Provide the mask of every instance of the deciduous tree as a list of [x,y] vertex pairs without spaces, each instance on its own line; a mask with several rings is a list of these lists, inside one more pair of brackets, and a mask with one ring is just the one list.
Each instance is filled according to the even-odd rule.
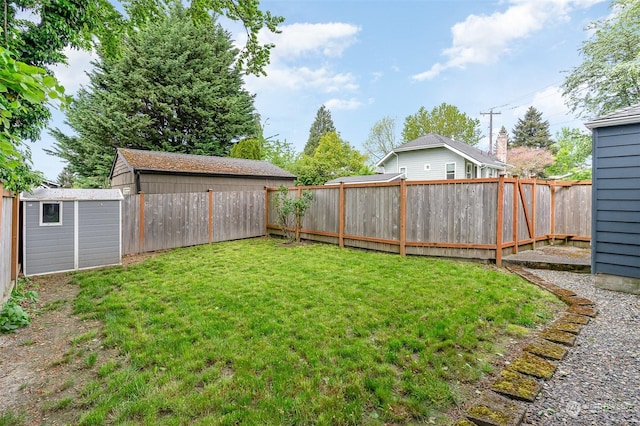
[[396,119],[389,117],[383,117],[373,125],[366,140],[363,145],[365,152],[372,161],[377,161],[383,158],[388,153],[400,144],[396,139]]
[[41,106],[53,99],[60,99],[65,105],[67,100],[64,96],[63,89],[54,78],[48,75],[44,69],[16,60],[12,54],[0,46],[0,180],[6,189],[18,191],[26,190],[42,181],[42,174],[31,170],[30,149],[22,144],[20,129],[13,125],[12,120],[19,114],[35,106]]
[[205,155],[227,155],[233,142],[258,135],[252,96],[244,89],[240,71],[236,67],[237,51],[232,45],[229,35],[211,19],[206,29],[196,26],[183,8],[177,5],[168,16],[155,22],[124,41],[122,55],[116,59],[101,56],[90,76],[91,83],[88,88],[80,90],[67,115],[67,123],[78,135],[69,136],[56,129],[53,133],[56,142],[52,153],[68,161],[70,171],[93,182],[91,186],[101,186],[109,171],[116,147],[123,147]]
[[403,141],[408,142],[429,133],[439,134],[465,143],[474,146],[479,142],[482,137],[479,120],[471,118],[456,107],[445,103],[443,103],[429,111],[421,106],[416,114],[406,117],[402,134]]
[[519,118],[513,130],[513,138],[509,142],[509,147],[519,147],[540,148],[549,149],[553,144],[549,129],[549,122],[542,119],[542,112],[538,111],[535,107],[531,106],[526,112],[523,118]]
[[322,105],[317,112],[314,121],[311,126],[308,140],[304,148],[303,153],[309,156],[312,156],[318,146],[320,139],[327,134],[331,132],[336,132],[336,130],[331,115],[330,110],[323,105]]
[[636,0],[612,0],[612,16],[591,23],[586,29],[592,34],[589,40],[585,41],[579,50],[583,58],[583,62],[572,70],[563,83],[562,88],[566,103],[573,111],[577,111],[580,115],[602,115],[623,107],[637,104],[640,100],[640,2]]
[[554,162],[554,158],[550,151],[542,148],[535,148],[522,146],[514,148],[508,150],[508,163],[515,167],[507,169],[510,174],[519,176],[523,178],[545,177],[544,170]]
[[545,173],[549,176],[561,176],[571,174],[564,179],[571,180],[586,180],[591,179],[591,166],[586,164],[586,160],[592,155],[592,140],[590,134],[580,129],[572,129],[564,127],[556,135],[556,142],[554,146],[555,158],[555,162],[545,169]]
[[338,136],[336,132],[330,132],[322,137],[317,148],[312,157],[304,153],[301,159],[296,165],[295,169],[295,173],[298,177],[298,183],[304,185],[321,185],[328,181],[338,177],[358,175],[371,174],[372,172],[366,165],[366,157],[351,146],[348,142],[344,141]]

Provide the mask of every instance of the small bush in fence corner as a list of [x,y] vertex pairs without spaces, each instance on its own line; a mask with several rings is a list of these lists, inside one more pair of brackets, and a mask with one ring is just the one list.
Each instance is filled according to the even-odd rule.
[[11,297],[5,302],[0,311],[0,334],[5,334],[14,332],[20,327],[28,326],[32,320],[29,315],[23,308],[23,304],[30,302],[32,303],[36,302],[38,297],[36,292],[32,290],[24,291],[22,288],[22,283],[21,280],[12,292]]
[[[310,205],[313,199],[313,195],[311,191],[307,190],[303,190],[300,197],[292,198],[289,190],[285,185],[281,185],[275,195],[275,206],[277,213],[277,221],[286,239],[291,242],[295,241],[300,242],[300,232],[302,219],[306,211]],[[295,223],[290,223],[295,220]]]

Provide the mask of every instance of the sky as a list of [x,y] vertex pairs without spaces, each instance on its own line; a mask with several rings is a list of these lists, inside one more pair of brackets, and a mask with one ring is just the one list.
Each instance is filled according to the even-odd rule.
[[[455,106],[470,117],[479,119],[484,136],[478,147],[487,151],[490,119],[486,113],[493,110],[493,137],[503,125],[509,132],[530,106],[536,107],[548,121],[553,135],[563,127],[584,129],[587,117],[578,118],[567,109],[562,98],[560,86],[568,72],[581,64],[580,46],[590,35],[586,28],[589,23],[610,14],[609,1],[600,0],[296,0],[274,1],[262,0],[259,7],[285,18],[280,34],[261,31],[260,41],[276,44],[264,77],[245,76],[245,88],[255,95],[255,106],[265,125],[263,134],[292,143],[298,152],[302,151],[318,109],[324,105],[330,110],[334,124],[341,137],[360,151],[373,125],[385,116],[396,119],[396,134],[399,141],[405,118],[423,107],[429,110],[443,102]],[[68,51],[68,66],[56,66],[53,72],[71,95],[88,82],[86,71],[90,69],[91,53],[79,51]],[[44,149],[51,148],[54,139],[45,130],[40,140],[31,145],[34,167],[54,182],[64,165],[61,159],[45,154]],[[244,29],[237,23],[223,23],[239,46],[244,43]],[[64,123],[64,114],[54,110],[50,127],[73,133]]]

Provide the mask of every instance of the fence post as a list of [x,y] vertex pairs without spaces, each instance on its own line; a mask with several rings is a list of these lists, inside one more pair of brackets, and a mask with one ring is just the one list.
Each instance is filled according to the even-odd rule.
[[144,252],[144,238],[145,216],[145,207],[144,194],[141,190],[139,193],[139,247],[138,252],[140,253]]
[[209,208],[208,221],[208,239],[209,243],[212,243],[213,239],[213,189],[209,187],[208,192],[208,204]]
[[406,199],[407,195],[406,184],[406,178],[402,177],[400,184],[400,247],[400,256],[406,256]]
[[[298,221],[299,221],[298,217],[296,215],[296,242],[300,242],[300,230],[301,226],[297,226],[299,225]],[[297,194],[299,200],[302,196],[302,187],[298,187],[297,190]]]
[[339,247],[344,247],[344,237],[345,215],[345,202],[344,183],[340,181],[339,192]]
[[267,186],[264,187],[265,191],[265,211],[264,215],[265,225],[265,236],[269,236],[268,223],[269,225],[269,189]]
[[518,200],[520,196],[520,192],[519,177],[516,176],[516,179],[514,183],[513,198],[513,231],[514,246],[513,250],[514,254],[518,253],[518,234],[519,228],[518,230],[519,207]]
[[18,276],[18,262],[19,240],[19,193],[16,193],[13,199],[12,210],[12,228],[11,251],[11,280],[16,280]]
[[496,266],[501,267],[502,263],[503,230],[504,200],[504,175],[500,175],[498,183],[497,204],[498,209],[497,213],[496,246]]
[[532,247],[534,251],[536,247],[536,212],[537,208],[536,203],[537,181],[536,178],[533,178],[532,193],[532,232],[533,240]]
[[556,193],[557,185],[556,187],[552,181],[549,184],[551,195],[550,193],[551,201],[551,219],[550,217],[551,222],[550,227],[551,237],[551,241],[555,243],[555,233],[556,235],[555,226],[555,217],[556,217],[555,213],[556,209],[555,210],[556,200]]

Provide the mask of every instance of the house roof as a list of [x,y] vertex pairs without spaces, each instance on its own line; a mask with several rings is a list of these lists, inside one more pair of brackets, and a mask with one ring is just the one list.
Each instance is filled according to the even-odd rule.
[[593,120],[585,123],[585,126],[590,129],[614,126],[640,123],[640,103],[635,105],[619,109],[609,114],[604,115]]
[[102,201],[115,200],[122,200],[124,197],[119,189],[82,189],[60,188],[37,188],[29,193],[25,192],[21,194],[20,199],[24,201],[63,201],[86,200]]
[[359,176],[349,176],[337,178],[329,181],[324,184],[327,185],[338,185],[341,183],[347,184],[364,183],[370,183],[391,182],[402,179],[403,173],[389,173],[387,174],[379,174]]
[[[249,177],[295,178],[296,176],[266,161],[210,156],[139,150],[133,149],[118,148],[116,156],[120,155],[133,172],[138,171],[161,173],[190,174],[231,175]],[[112,177],[113,165],[110,175]]]
[[379,166],[383,163],[392,155],[402,152],[427,149],[444,147],[458,154],[472,162],[481,165],[497,168],[503,168],[507,165],[501,162],[493,157],[474,147],[459,141],[456,141],[438,134],[430,133],[395,148],[379,161],[375,166]]

